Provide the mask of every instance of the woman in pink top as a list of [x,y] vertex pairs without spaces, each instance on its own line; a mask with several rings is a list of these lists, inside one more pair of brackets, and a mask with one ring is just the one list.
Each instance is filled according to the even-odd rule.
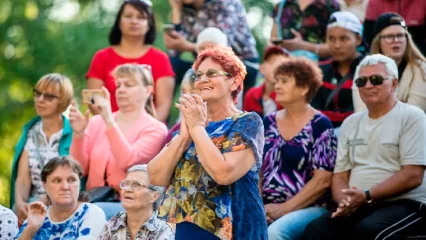
[[[84,115],[73,105],[70,111],[70,121],[73,132],[73,139],[70,151],[71,155],[83,166],[84,174],[89,177],[85,188],[89,191],[95,187],[110,186],[119,191],[120,181],[124,179],[129,168],[138,164],[147,164],[153,157],[157,155],[163,146],[167,133],[167,128],[163,123],[155,119],[155,112],[152,99],[153,83],[149,65],[125,64],[117,67],[112,73],[115,79],[117,103],[119,110],[112,114],[109,91],[103,86],[103,90],[107,97],[94,96],[92,108],[97,109],[100,114],[95,116],[89,121],[89,110]],[[105,212],[108,219],[122,209],[120,203],[109,203],[97,203]]]

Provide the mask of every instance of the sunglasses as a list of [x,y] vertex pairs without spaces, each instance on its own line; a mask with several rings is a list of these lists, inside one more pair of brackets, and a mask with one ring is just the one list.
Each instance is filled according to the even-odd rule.
[[136,181],[124,180],[120,182],[120,188],[123,189],[131,188],[134,192],[135,191],[141,190],[145,188],[150,190],[155,191],[153,188],[145,185],[140,182]]
[[55,95],[47,93],[43,93],[43,92],[36,90],[38,89],[33,89],[33,95],[35,98],[39,98],[39,97],[43,96],[43,99],[47,101],[53,101],[55,99],[59,99],[59,97]]
[[390,78],[385,78],[379,75],[371,75],[373,76],[365,77],[360,77],[355,80],[355,83],[357,87],[364,87],[367,83],[367,81],[371,81],[370,82],[373,86],[377,86],[383,84],[383,81],[388,79]]
[[201,80],[201,79],[203,75],[206,75],[207,78],[213,78],[219,76],[229,76],[231,75],[227,72],[221,70],[213,69],[208,69],[207,72],[204,73],[200,71],[193,74],[192,76],[192,80],[195,82]]

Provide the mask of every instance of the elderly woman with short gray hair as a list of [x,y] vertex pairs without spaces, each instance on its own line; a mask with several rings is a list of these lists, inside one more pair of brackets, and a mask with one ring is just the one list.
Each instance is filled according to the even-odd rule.
[[147,169],[147,165],[135,165],[128,170],[126,178],[120,183],[121,193],[122,199],[121,204],[126,211],[118,213],[115,217],[111,218],[105,226],[99,239],[103,240],[112,239],[141,240],[141,239],[164,240],[169,240],[174,239],[174,234],[171,228],[165,222],[158,219],[156,211],[161,200],[164,188],[150,185]]

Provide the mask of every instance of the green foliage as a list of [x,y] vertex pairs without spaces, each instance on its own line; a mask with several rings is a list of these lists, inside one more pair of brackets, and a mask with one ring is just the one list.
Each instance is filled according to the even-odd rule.
[[[35,115],[32,97],[32,88],[39,78],[47,73],[58,72],[66,75],[72,79],[78,99],[81,90],[85,85],[85,76],[93,55],[98,50],[108,45],[107,36],[115,17],[118,6],[113,7],[115,0],[1,0],[0,4],[0,55],[0,137],[0,190],[0,204],[9,206],[10,179],[14,147],[21,133],[22,126]],[[266,39],[262,35],[264,20],[272,7],[271,3],[267,1],[247,0],[244,3],[248,12],[254,8],[262,12],[263,19],[252,29],[257,38],[259,53],[264,47]],[[158,38],[155,45],[164,50],[164,44],[161,38],[161,27],[163,23],[168,21],[170,8],[167,0],[153,0],[158,29]],[[65,17],[72,9],[73,5],[79,7],[78,12],[75,16],[67,20],[59,19]],[[60,8],[67,4],[71,7],[67,9]]]

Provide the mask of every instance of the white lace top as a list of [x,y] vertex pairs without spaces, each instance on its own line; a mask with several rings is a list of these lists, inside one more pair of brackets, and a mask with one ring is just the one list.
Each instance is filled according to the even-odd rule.
[[47,141],[45,133],[43,131],[43,126],[41,121],[33,126],[29,131],[27,136],[27,140],[24,149],[28,152],[29,160],[29,167],[31,176],[31,180],[32,184],[30,198],[37,198],[41,195],[46,193],[42,185],[41,177],[41,173],[42,167],[46,165],[50,159],[59,155],[59,143],[62,136],[63,129],[51,135],[49,141]]

